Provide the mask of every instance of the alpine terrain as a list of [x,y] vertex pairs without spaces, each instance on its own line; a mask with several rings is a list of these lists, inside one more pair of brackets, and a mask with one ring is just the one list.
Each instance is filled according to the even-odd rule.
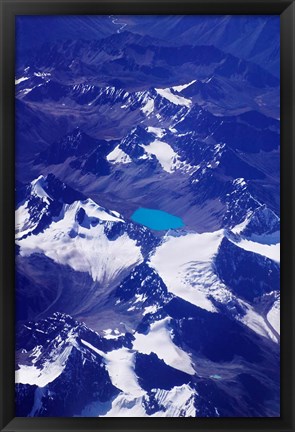
[[16,278],[16,416],[35,417],[279,417],[280,413],[280,146],[279,16],[109,16],[18,17],[16,39]]

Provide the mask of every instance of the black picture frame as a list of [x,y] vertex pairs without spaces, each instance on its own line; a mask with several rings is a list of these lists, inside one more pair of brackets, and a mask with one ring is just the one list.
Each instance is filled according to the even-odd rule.
[[[0,0],[1,8],[1,102],[0,192],[1,196],[0,225],[1,241],[0,258],[1,298],[0,302],[1,332],[1,347],[0,380],[1,391],[0,408],[0,429],[5,432],[20,431],[125,431],[129,430],[140,431],[226,431],[279,431],[290,432],[295,430],[294,368],[295,360],[294,351],[295,347],[294,338],[295,333],[294,318],[295,305],[294,284],[295,255],[294,250],[294,186],[295,182],[294,155],[294,143],[295,107],[294,88],[295,6],[293,1],[279,0],[215,0],[197,1],[151,0],[147,1],[127,0],[107,1],[59,0]],[[276,418],[151,418],[15,418],[14,413],[14,218],[14,64],[15,30],[14,20],[16,15],[56,15],[122,14],[279,14],[281,23],[281,228],[281,283],[282,291],[281,314],[281,416]]]

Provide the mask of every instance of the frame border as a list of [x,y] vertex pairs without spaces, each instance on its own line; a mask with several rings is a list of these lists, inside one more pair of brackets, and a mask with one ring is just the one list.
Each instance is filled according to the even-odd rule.
[[[295,215],[295,163],[293,146],[295,142],[295,88],[294,84],[295,66],[295,0],[194,0],[187,0],[183,3],[175,0],[145,0],[140,3],[136,0],[102,0],[62,0],[0,0],[0,16],[1,38],[0,57],[2,67],[0,71],[1,94],[0,109],[0,132],[1,136],[0,157],[0,301],[0,341],[1,345],[0,364],[0,430],[4,432],[25,431],[111,431],[177,431],[181,430],[216,431],[224,430],[246,432],[274,431],[289,432],[295,431],[295,414],[292,408],[295,404],[294,391],[295,333],[293,312],[295,312],[294,277],[295,264],[293,219]],[[156,14],[160,15],[169,14],[189,15],[194,14],[215,14],[264,15],[275,14],[280,15],[281,29],[281,195],[281,239],[283,247],[281,247],[281,284],[287,292],[282,298],[281,309],[281,416],[277,418],[201,418],[197,420],[189,418],[102,418],[24,418],[14,417],[14,259],[14,109],[14,67],[15,31],[14,20],[16,15],[99,15],[101,14]]]

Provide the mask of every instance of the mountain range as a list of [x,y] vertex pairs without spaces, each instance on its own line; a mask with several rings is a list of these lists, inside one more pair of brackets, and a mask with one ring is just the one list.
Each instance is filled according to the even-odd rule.
[[[279,17],[266,17],[136,16],[117,16],[36,18],[19,17],[17,21],[16,108],[16,416],[49,417],[278,417],[280,413],[280,131],[279,104]],[[154,230],[146,223],[134,222],[133,213],[140,208],[160,210],[183,220],[182,227]],[[46,22],[48,26],[37,40],[34,35]]]

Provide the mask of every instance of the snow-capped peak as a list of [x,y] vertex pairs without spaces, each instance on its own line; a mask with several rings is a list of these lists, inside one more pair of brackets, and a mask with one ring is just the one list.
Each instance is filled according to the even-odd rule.
[[[18,226],[17,243],[20,247],[20,255],[29,256],[34,253],[42,253],[58,264],[68,265],[77,271],[89,273],[94,280],[105,282],[117,278],[128,269],[142,261],[141,251],[136,241],[131,239],[125,229],[115,240],[109,240],[107,231],[115,224],[122,224],[125,220],[116,212],[105,209],[90,199],[73,201],[60,204],[50,217],[47,207],[43,212],[46,216],[46,225],[42,224],[42,230],[35,231],[41,220],[39,216],[33,224],[30,215],[37,210],[30,207],[30,201],[26,202],[17,210],[16,219],[25,220],[25,225]],[[45,178],[41,177],[33,183],[33,191],[49,200],[49,196],[43,191],[46,184]],[[28,216],[24,218],[26,212]],[[34,235],[24,235],[30,233]]]

